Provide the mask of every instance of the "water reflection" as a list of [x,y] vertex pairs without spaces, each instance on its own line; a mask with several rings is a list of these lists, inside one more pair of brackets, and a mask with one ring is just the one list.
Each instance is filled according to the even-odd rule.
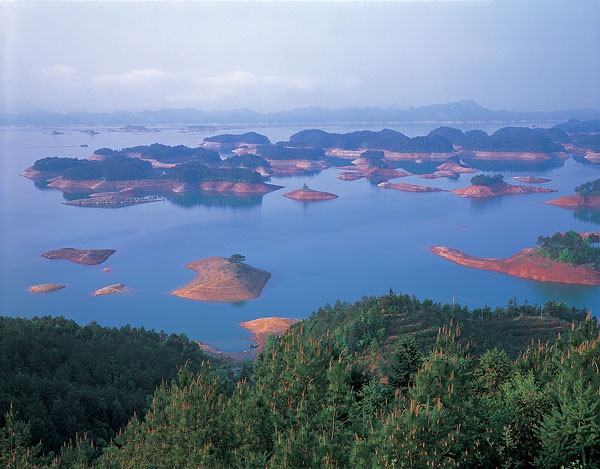
[[504,196],[499,196],[495,197],[489,197],[475,198],[471,198],[470,203],[470,211],[477,214],[482,213],[492,208],[498,208],[502,203]]
[[594,224],[600,224],[600,209],[595,209],[585,208],[587,209],[578,210],[574,211],[573,216],[577,219],[586,222]]
[[224,195],[220,193],[192,192],[183,194],[179,194],[167,193],[158,195],[162,197],[178,207],[189,208],[200,206],[205,207],[227,207],[235,209],[248,209],[262,205],[263,196],[248,196]]
[[48,187],[48,181],[34,180],[34,188],[35,186],[38,190],[45,191],[50,191],[54,189],[50,187]]
[[463,163],[475,169],[482,171],[499,171],[497,172],[508,171],[525,172],[529,171],[542,172],[562,167],[564,166],[564,160],[554,159],[546,160],[538,162],[499,161],[492,161],[466,158],[462,158]]

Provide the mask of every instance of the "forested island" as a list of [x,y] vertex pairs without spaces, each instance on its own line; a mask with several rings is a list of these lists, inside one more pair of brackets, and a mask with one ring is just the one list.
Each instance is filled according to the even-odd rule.
[[[126,327],[116,330],[95,325],[81,326],[61,318],[0,319],[1,372],[0,403],[5,413],[0,443],[0,461],[4,467],[40,468],[45,467],[113,468],[118,467],[451,467],[598,467],[600,420],[599,405],[600,377],[596,363],[600,358],[600,324],[581,311],[553,301],[540,305],[519,304],[514,299],[504,308],[469,308],[456,304],[443,304],[391,292],[379,297],[366,297],[353,304],[339,302],[319,308],[306,320],[296,323],[280,338],[269,337],[263,351],[252,365],[245,363],[234,372],[216,363],[209,365],[199,347],[185,337]],[[183,366],[172,382],[177,366]]]
[[480,198],[487,198],[510,194],[524,194],[544,192],[556,192],[556,190],[525,185],[512,185],[505,182],[503,175],[499,174],[492,176],[480,174],[473,177],[471,180],[472,185],[466,188],[453,190],[451,192],[455,194],[461,195],[461,197]]
[[600,248],[593,245],[600,242],[600,238],[597,233],[577,233],[573,231],[565,233],[556,233],[550,237],[540,236],[537,241],[537,247],[524,249],[518,253],[506,259],[497,259],[481,258],[469,255],[455,249],[438,246],[431,247],[431,252],[446,259],[461,265],[478,269],[499,272],[523,278],[547,282],[588,285],[600,285]]
[[563,197],[545,202],[545,204],[558,206],[564,208],[575,209],[589,207],[594,208],[600,208],[600,178],[580,185],[574,188],[575,195]]

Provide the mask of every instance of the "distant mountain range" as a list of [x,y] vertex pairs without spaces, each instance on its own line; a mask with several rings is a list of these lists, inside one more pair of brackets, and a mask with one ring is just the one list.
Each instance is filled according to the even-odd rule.
[[74,112],[63,114],[48,112],[34,112],[0,115],[0,125],[46,125],[50,126],[77,125],[95,126],[100,125],[147,125],[170,124],[202,125],[215,124],[320,124],[343,123],[442,122],[484,123],[488,122],[511,123],[542,121],[565,121],[569,119],[579,119],[583,120],[600,119],[600,109],[587,109],[538,112],[526,112],[486,109],[470,99],[456,102],[403,109],[387,108],[353,108],[330,109],[319,107],[309,107],[277,112],[258,112],[247,109],[208,112],[195,109],[168,109],[152,111],[99,113],[89,112]]

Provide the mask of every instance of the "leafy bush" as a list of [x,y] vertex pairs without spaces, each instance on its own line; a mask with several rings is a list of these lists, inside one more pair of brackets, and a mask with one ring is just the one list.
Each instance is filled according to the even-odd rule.
[[45,157],[34,162],[33,169],[37,171],[60,171],[79,166],[87,164],[88,160],[81,160],[76,158],[60,157]]
[[491,187],[505,184],[503,175],[497,174],[493,176],[488,176],[483,174],[479,174],[471,178],[471,184],[474,185]]
[[575,187],[575,192],[580,195],[585,196],[593,196],[600,195],[600,179],[596,179],[598,180],[591,181]]

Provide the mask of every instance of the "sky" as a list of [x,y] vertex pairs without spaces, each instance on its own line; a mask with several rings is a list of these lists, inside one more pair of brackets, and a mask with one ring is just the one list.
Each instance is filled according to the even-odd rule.
[[154,110],[168,108],[229,109],[248,108],[260,111],[275,111],[310,106],[334,108],[375,106],[403,108],[471,99],[488,108],[527,111],[590,108],[600,108],[600,0],[369,1],[348,2],[212,2],[190,1],[171,2],[11,1],[0,2],[0,112]]

